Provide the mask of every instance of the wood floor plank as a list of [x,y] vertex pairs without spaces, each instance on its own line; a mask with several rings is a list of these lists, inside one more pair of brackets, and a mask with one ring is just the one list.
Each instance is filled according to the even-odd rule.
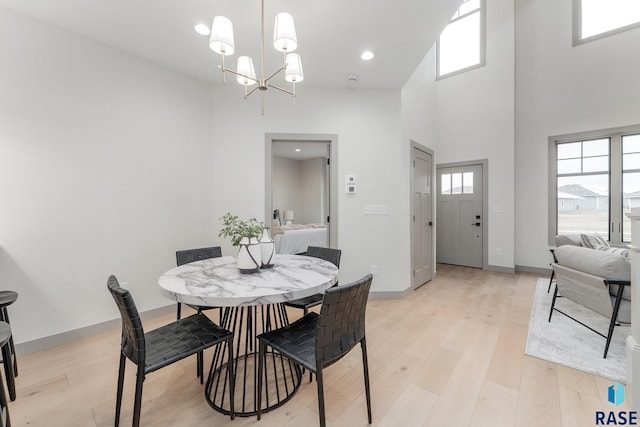
[[470,427],[513,427],[516,421],[519,392],[509,387],[489,381],[485,381],[482,386],[472,416]]
[[563,426],[560,412],[559,389],[557,373],[558,365],[531,357],[525,356],[523,363],[523,369],[516,425],[520,427],[533,427],[544,426],[548,427]]

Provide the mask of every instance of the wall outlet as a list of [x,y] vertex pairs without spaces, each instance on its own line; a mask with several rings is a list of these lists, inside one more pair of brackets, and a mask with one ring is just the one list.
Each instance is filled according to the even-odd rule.
[[497,256],[501,256],[503,255],[503,251],[502,248],[496,248],[496,254]]
[[367,215],[374,215],[378,214],[378,205],[364,205],[364,214]]
[[378,274],[378,266],[376,265],[371,265],[371,273],[375,275],[376,274]]

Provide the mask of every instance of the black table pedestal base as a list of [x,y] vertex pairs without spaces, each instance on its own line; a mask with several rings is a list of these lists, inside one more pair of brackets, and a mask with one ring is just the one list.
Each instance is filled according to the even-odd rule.
[[[221,310],[220,326],[234,332],[234,351],[235,357],[231,365],[235,375],[235,392],[234,411],[236,416],[252,416],[257,414],[256,402],[257,368],[258,346],[256,336],[264,332],[288,325],[288,318],[283,304],[272,304],[274,305],[227,307]],[[268,385],[262,392],[262,412],[266,412],[280,406],[292,397],[299,388],[302,378],[302,369],[293,362],[277,353],[267,352],[263,384]],[[218,346],[214,352],[210,371],[205,388],[205,397],[210,406],[224,414],[230,414],[229,389],[227,370],[229,366],[225,346]]]

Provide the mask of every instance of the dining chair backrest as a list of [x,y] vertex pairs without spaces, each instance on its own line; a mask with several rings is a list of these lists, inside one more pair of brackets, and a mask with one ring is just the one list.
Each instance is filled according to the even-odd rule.
[[316,334],[316,363],[327,366],[338,360],[348,352],[365,337],[365,324],[366,306],[369,292],[372,281],[372,275],[370,274],[350,284],[329,288],[325,292],[318,320]]
[[222,256],[221,248],[219,245],[214,247],[210,247],[177,251],[176,252],[176,262],[177,266],[205,259],[220,257]]
[[144,367],[145,355],[145,336],[141,320],[133,298],[129,291],[120,286],[116,277],[112,275],[108,278],[107,286],[110,292],[113,297],[120,312],[122,321],[122,334],[121,349],[123,354],[133,362],[137,364],[141,363]]
[[313,246],[308,246],[306,254],[308,256],[322,259],[328,261],[332,263],[339,268],[340,266],[341,250],[339,249],[321,247]]

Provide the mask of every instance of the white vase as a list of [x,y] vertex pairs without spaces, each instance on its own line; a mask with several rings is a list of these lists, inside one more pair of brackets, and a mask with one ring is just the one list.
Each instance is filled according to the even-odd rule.
[[254,237],[243,237],[239,244],[237,259],[237,266],[242,273],[252,273],[258,271],[261,266],[261,254],[260,245],[258,239]]
[[269,268],[273,267],[273,259],[275,252],[275,245],[273,241],[270,237],[267,229],[264,229],[259,241],[260,245],[261,256],[262,264],[262,268]]

